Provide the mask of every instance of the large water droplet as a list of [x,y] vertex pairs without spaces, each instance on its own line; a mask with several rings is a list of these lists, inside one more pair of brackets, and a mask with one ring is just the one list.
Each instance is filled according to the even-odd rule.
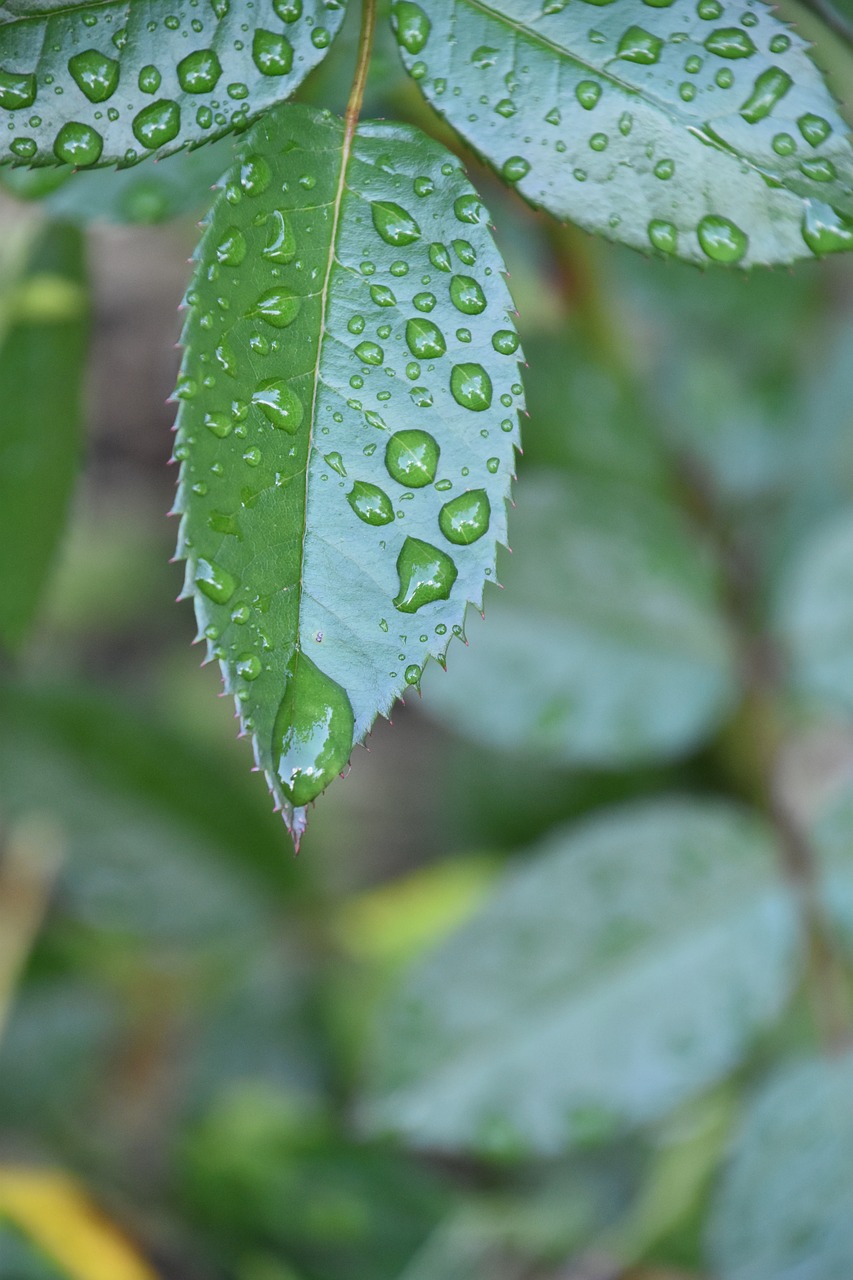
[[814,157],[803,160],[800,164],[799,168],[805,176],[817,182],[829,182],[834,180],[837,175],[835,167],[827,157]]
[[370,287],[370,296],[375,305],[382,307],[388,307],[396,305],[396,297],[393,292],[389,287],[382,285],[374,285]]
[[813,147],[817,147],[829,136],[832,131],[830,124],[824,118],[811,113],[806,113],[798,118],[797,123],[801,134],[806,142]]
[[752,56],[756,51],[755,45],[749,35],[740,28],[719,28],[710,34],[705,41],[704,46],[708,52],[724,58],[737,59]]
[[483,207],[479,199],[473,192],[457,198],[454,204],[454,212],[458,221],[476,225],[481,221],[483,213]]
[[89,100],[94,103],[104,102],[112,96],[116,89],[119,81],[120,63],[95,49],[89,49],[73,56],[68,62],[68,69],[78,86]]
[[236,589],[236,580],[229,572],[214,562],[204,559],[198,559],[195,575],[195,584],[203,594],[216,603],[225,604],[231,597]]
[[284,380],[272,379],[260,383],[253,394],[252,399],[260,408],[270,423],[275,427],[283,430],[292,435],[299,429],[304,417],[304,408],[301,401]]
[[365,340],[356,346],[355,351],[355,355],[365,364],[373,366],[378,366],[382,364],[384,359],[384,353],[383,349],[379,344],[369,340]]
[[697,229],[697,235],[701,246],[706,255],[714,261],[727,264],[733,264],[743,259],[748,247],[748,236],[730,220],[718,215],[708,215],[700,220]]
[[392,435],[387,444],[385,456],[385,465],[392,478],[408,488],[423,488],[435,479],[440,453],[438,444],[431,434],[418,430],[403,430]]
[[443,535],[451,542],[458,545],[470,545],[484,535],[488,529],[490,521],[490,505],[487,493],[482,489],[475,489],[461,494],[443,505],[439,514],[439,526]]
[[483,411],[490,407],[492,400],[492,384],[489,375],[481,365],[474,363],[465,363],[454,366],[451,373],[450,386],[453,397],[461,406],[474,411]]
[[289,326],[295,319],[301,307],[301,298],[286,288],[273,288],[262,294],[257,300],[251,314],[261,316],[272,326],[280,329]]
[[790,76],[779,67],[771,67],[760,74],[755,81],[753,91],[740,109],[741,116],[749,123],[756,123],[765,118],[788,91],[793,82]]
[[659,59],[663,41],[658,37],[638,26],[632,26],[626,30],[620,39],[617,48],[617,56],[624,60],[644,65],[650,65],[656,63]]
[[215,87],[222,73],[222,67],[217,54],[213,49],[200,49],[189,54],[178,63],[177,72],[180,85],[185,92],[195,94],[211,92]]
[[100,157],[103,149],[103,138],[93,127],[77,122],[67,122],[59,131],[54,142],[53,152],[61,162],[79,167],[95,164]]
[[470,277],[459,275],[454,275],[450,283],[450,296],[455,308],[467,315],[479,314],[486,308],[486,298],[478,282]]
[[283,35],[259,28],[255,32],[253,37],[252,52],[253,61],[263,75],[270,76],[281,76],[290,72],[293,61],[293,47]]
[[517,334],[512,330],[500,330],[495,332],[492,338],[492,346],[499,354],[510,355],[517,351],[519,344],[519,339]]
[[457,569],[452,559],[444,552],[428,543],[416,538],[407,537],[397,558],[397,569],[399,577],[399,592],[393,602],[398,610],[405,613],[414,613],[427,604],[448,598],[457,576]]
[[429,252],[429,258],[430,262],[435,269],[445,272],[450,272],[452,268],[449,254],[445,246],[439,242],[435,242],[430,245]]
[[352,750],[354,726],[352,706],[344,689],[326,675],[303,653],[297,651],[291,662],[284,696],[277,713],[273,733],[273,754],[275,770],[287,798],[297,807],[310,803],[346,765]]
[[239,266],[244,260],[247,250],[246,240],[242,232],[236,227],[232,226],[226,230],[216,247],[215,252],[217,261],[224,265],[233,266]]
[[283,264],[289,264],[296,255],[296,242],[290,221],[285,212],[279,209],[274,209],[269,217],[269,232],[267,244],[262,251],[262,256],[270,261]]
[[37,88],[36,75],[31,73],[19,73],[0,70],[0,107],[9,110],[14,110],[32,105],[35,100]]
[[396,246],[407,245],[417,240],[421,234],[420,227],[411,215],[399,205],[393,202],[373,202],[372,207],[372,217],[375,229],[386,243]]
[[237,674],[245,680],[252,681],[256,679],[260,676],[262,669],[262,664],[260,659],[256,654],[247,653],[241,655],[237,660],[236,666]]
[[180,130],[180,108],[174,100],[163,99],[155,102],[142,109],[134,118],[132,124],[133,133],[139,142],[148,149],[153,149],[164,145],[176,138]]
[[394,520],[394,512],[391,498],[378,486],[369,482],[356,480],[346,498],[355,514],[366,523],[375,526],[387,525]]
[[276,14],[284,23],[291,24],[295,22],[302,16],[303,8],[302,0],[273,0],[273,8]]
[[664,253],[673,254],[677,251],[678,243],[678,232],[676,227],[671,221],[656,219],[650,221],[647,228],[649,240],[653,247]]
[[392,6],[392,22],[398,43],[409,53],[415,55],[421,52],[428,40],[431,28],[431,23],[425,12],[418,5],[407,0],[400,0]]
[[406,340],[412,354],[421,359],[438,358],[446,352],[446,343],[443,333],[433,321],[418,317],[408,320],[406,327]]
[[811,251],[817,255],[821,255],[853,249],[853,221],[844,217],[835,210],[822,202],[806,200],[802,229],[803,239]]
[[502,167],[502,175],[507,182],[512,183],[516,183],[522,180],[530,171],[530,163],[522,156],[514,155],[507,160]]

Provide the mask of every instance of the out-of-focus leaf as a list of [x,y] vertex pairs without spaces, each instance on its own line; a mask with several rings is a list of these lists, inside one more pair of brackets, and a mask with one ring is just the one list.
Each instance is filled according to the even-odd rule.
[[32,1245],[21,1233],[10,1224],[0,1221],[0,1280],[68,1280],[61,1271]]
[[87,344],[88,300],[81,233],[69,225],[47,225],[32,244],[20,274],[0,294],[0,491],[0,646],[13,651],[21,645],[34,619],[64,524],[81,446],[81,383]]
[[324,56],[345,15],[343,0],[275,0],[260,12],[221,0],[209,5],[175,5],[169,13],[115,0],[32,5],[28,0],[6,0],[0,7],[0,44],[3,66],[0,82],[0,120],[4,127],[0,160],[37,165],[131,165],[150,154],[165,155],[188,144],[197,145],[244,126],[260,112],[288,98]]
[[532,204],[633,246],[695,261],[745,265],[788,261],[850,247],[853,206],[853,158],[846,127],[802,39],[755,0],[740,5],[720,0],[703,7],[622,0],[593,12],[562,0],[499,0],[454,0],[448,7],[436,0],[397,0],[391,11],[404,62],[431,104]]
[[568,478],[527,474],[519,490],[511,558],[504,556],[500,572],[506,592],[486,599],[486,624],[467,623],[473,651],[452,648],[446,676],[433,668],[424,681],[425,705],[459,730],[491,746],[522,750],[569,764],[616,766],[680,754],[712,731],[730,704],[736,686],[732,651],[716,598],[717,582],[713,565],[673,507],[636,487],[582,474]]
[[416,1146],[455,1150],[487,1150],[495,1143],[548,1154],[654,1120],[737,1065],[756,1031],[777,1016],[791,987],[797,943],[793,904],[774,874],[772,845],[761,824],[730,806],[672,799],[617,810],[550,837],[519,869],[512,871],[472,920],[414,966],[386,1007],[373,1048],[362,1120],[371,1130],[395,1130]]
[[717,1198],[710,1225],[709,1242],[711,1262],[720,1280],[848,1280],[853,1256],[853,1058],[848,1054],[842,1057],[808,1060],[781,1070],[758,1094],[747,1111]]
[[83,1188],[72,1178],[62,1172],[11,1167],[0,1167],[0,1216],[10,1219],[53,1261],[68,1280],[159,1280],[154,1272],[114,1225],[98,1211]]

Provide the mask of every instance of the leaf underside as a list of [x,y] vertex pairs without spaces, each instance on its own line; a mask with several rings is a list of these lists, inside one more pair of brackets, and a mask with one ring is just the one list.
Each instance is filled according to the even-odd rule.
[[35,165],[131,165],[150,155],[165,155],[189,144],[194,146],[246,125],[258,113],[289,97],[311,69],[322,60],[344,17],[343,0],[258,0],[249,21],[245,4],[221,0],[156,0],[148,5],[121,0],[58,7],[47,0],[8,0],[0,5],[0,160]]
[[803,41],[759,1],[614,0],[570,3],[566,0],[421,0],[396,0],[392,17],[404,62],[430,103],[531,203],[607,237],[644,249],[697,262],[749,265],[785,262],[853,247],[853,156],[845,125]]
[[496,544],[503,541],[522,395],[510,298],[482,206],[451,154],[410,127],[363,123],[348,146],[342,121],[304,107],[287,107],[267,117],[248,134],[243,159],[227,177],[202,241],[185,332],[176,454],[182,463],[177,509],[183,513],[179,551],[187,561],[186,591],[194,595],[199,626],[236,697],[243,728],[253,735],[256,759],[294,832],[304,827],[304,808],[345,765],[352,748],[407,685],[417,684],[426,658],[442,656],[452,635],[461,635],[467,602],[480,603],[485,580],[494,577]]

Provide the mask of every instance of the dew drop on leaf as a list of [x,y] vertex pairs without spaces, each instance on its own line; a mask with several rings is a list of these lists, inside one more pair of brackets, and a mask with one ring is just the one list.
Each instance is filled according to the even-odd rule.
[[748,238],[744,232],[728,219],[718,215],[707,215],[698,223],[697,232],[699,242],[705,254],[714,261],[725,264],[734,264],[742,259],[748,249]]
[[441,532],[451,542],[458,545],[471,545],[486,533],[489,527],[491,510],[487,493],[482,489],[468,491],[442,505],[438,519]]
[[290,72],[293,64],[293,47],[283,35],[259,28],[255,32],[253,37],[252,52],[253,61],[262,74],[269,76],[281,76]]
[[490,407],[492,400],[492,385],[490,377],[482,365],[475,363],[456,364],[451,371],[450,387],[452,395],[459,405],[473,411],[483,411]]
[[400,612],[414,613],[427,604],[448,598],[457,577],[457,568],[450,556],[434,546],[419,539],[407,537],[399,553],[397,562],[400,590],[393,603]]
[[354,726],[353,712],[348,696],[342,687],[323,673],[304,653],[297,651],[291,662],[284,695],[276,716],[273,732],[273,757],[275,770],[285,795],[296,807],[310,803],[346,765],[352,750]]
[[440,453],[439,446],[433,436],[426,432],[414,429],[398,431],[388,441],[385,456],[385,465],[392,478],[402,485],[411,488],[423,488],[435,479]]
[[369,482],[356,480],[347,496],[347,501],[357,516],[367,524],[378,526],[389,524],[394,520],[394,512],[391,498],[378,486]]
[[226,570],[211,560],[199,559],[195,571],[195,584],[204,595],[217,604],[225,604],[233,595],[237,585],[233,576]]
[[304,408],[301,401],[284,380],[274,379],[260,382],[252,397],[253,402],[258,405],[265,416],[272,425],[292,435],[300,428],[304,415]]
[[95,49],[89,49],[73,56],[68,63],[68,69],[75,82],[88,99],[94,103],[101,103],[108,100],[114,93],[119,83],[120,63]]
[[373,224],[377,232],[385,242],[396,247],[410,244],[419,239],[421,232],[420,227],[412,216],[397,203],[379,201],[373,203],[371,208]]

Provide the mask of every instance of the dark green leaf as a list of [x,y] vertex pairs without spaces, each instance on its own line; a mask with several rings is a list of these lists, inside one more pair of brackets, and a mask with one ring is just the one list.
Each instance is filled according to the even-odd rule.
[[49,224],[23,253],[24,270],[0,286],[0,547],[0,646],[13,650],[21,645],[33,621],[64,525],[81,446],[81,386],[87,343],[89,305],[81,235],[73,226]]
[[130,165],[151,154],[166,154],[183,146],[208,141],[245,124],[258,113],[289,97],[309,72],[323,58],[344,17],[344,0],[265,0],[252,15],[239,0],[214,0],[201,6],[193,0],[154,6],[113,0],[57,6],[46,0],[8,0],[0,5],[0,122],[3,132],[0,160],[37,165]]
[[413,968],[389,1002],[375,1043],[369,1095],[361,1114],[371,1129],[399,1131],[414,1145],[452,1150],[507,1149],[552,1153],[654,1120],[737,1065],[757,1030],[778,1015],[791,986],[797,937],[793,901],[775,876],[771,843],[763,827],[731,806],[664,799],[609,812],[583,826],[564,829],[545,841],[525,865],[513,870],[476,916]]
[[853,246],[853,156],[845,125],[808,54],[806,43],[756,0],[744,4],[711,0],[692,5],[618,0],[603,7],[557,0],[453,0],[449,6],[437,0],[396,0],[392,18],[405,63],[431,104],[529,201],[582,226],[638,247],[699,262],[749,265],[789,261]]
[[304,808],[346,764],[351,750],[408,684],[418,684],[426,657],[442,655],[452,634],[461,632],[466,602],[481,600],[484,580],[493,575],[497,542],[503,541],[522,393],[509,297],[482,207],[450,153],[409,127],[366,123],[348,140],[342,122],[304,108],[287,108],[255,127],[211,214],[189,300],[176,456],[183,462],[177,508],[184,513],[179,553],[188,560],[186,591],[195,597],[198,621],[254,740],[256,758],[296,834],[304,825]]

